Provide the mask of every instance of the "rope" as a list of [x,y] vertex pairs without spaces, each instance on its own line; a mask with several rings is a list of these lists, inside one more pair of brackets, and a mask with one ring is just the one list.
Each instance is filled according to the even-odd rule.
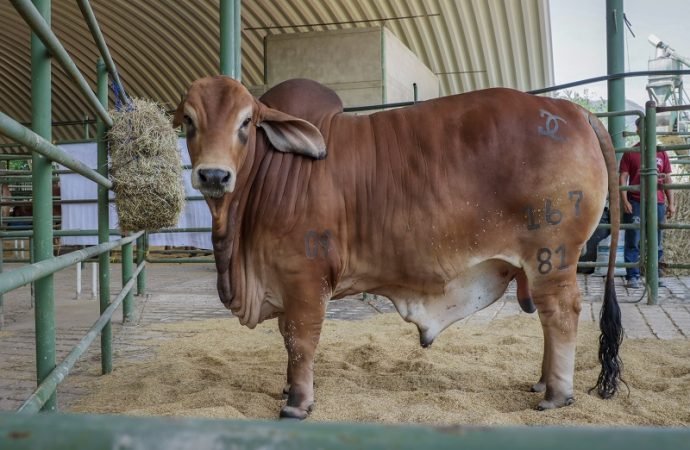
[[115,103],[115,109],[120,112],[124,104],[127,111],[131,111],[133,109],[133,105],[130,98],[125,94],[124,87],[114,80],[119,79],[119,77],[111,76],[111,87],[114,95]]

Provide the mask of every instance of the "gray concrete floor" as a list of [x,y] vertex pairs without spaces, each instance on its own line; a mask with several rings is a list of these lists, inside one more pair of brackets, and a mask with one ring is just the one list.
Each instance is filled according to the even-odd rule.
[[[215,267],[207,264],[165,265],[153,264],[148,269],[148,295],[136,298],[136,321],[126,326],[121,325],[121,311],[116,312],[113,323],[115,360],[147,358],[153,351],[146,341],[158,337],[171,337],[156,329],[155,324],[213,318],[231,318],[219,301],[215,289]],[[24,287],[5,295],[5,326],[0,332],[0,410],[16,410],[35,388],[34,320],[30,289]],[[668,277],[663,279],[666,286],[661,288],[659,305],[649,306],[643,290],[630,290],[624,287],[622,277],[615,280],[627,338],[686,339],[690,338],[690,277]],[[91,275],[88,268],[83,273],[81,298],[76,299],[76,271],[73,267],[55,275],[56,304],[57,358],[60,362],[97,319],[99,314],[98,300],[92,298],[90,289]],[[359,320],[379,314],[391,313],[396,311],[387,299],[370,295],[333,301],[328,305],[327,318],[337,320]],[[581,321],[595,321],[598,316],[603,290],[603,278],[579,275],[578,280],[583,298]],[[461,321],[480,324],[522,313],[515,299],[515,285],[511,284],[505,296],[491,306]],[[72,373],[82,373],[99,366],[99,345],[97,340],[74,368]],[[60,408],[65,409],[84,392],[84,388],[70,384],[69,380],[58,390]],[[120,289],[120,268],[118,264],[111,264],[113,298]]]

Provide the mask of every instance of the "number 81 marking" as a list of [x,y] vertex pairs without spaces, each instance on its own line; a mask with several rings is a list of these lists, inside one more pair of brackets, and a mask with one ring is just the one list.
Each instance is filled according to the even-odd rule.
[[564,244],[562,244],[553,252],[548,248],[540,248],[537,253],[538,270],[540,274],[544,275],[549,273],[553,269],[553,265],[551,261],[552,254],[554,253],[558,255],[560,254],[560,263],[557,269],[560,270],[565,270],[570,266],[566,264],[566,250]]

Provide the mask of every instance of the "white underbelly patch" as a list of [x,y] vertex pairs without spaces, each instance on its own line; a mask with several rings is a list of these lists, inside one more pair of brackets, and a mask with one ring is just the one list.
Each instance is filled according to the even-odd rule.
[[416,324],[420,332],[420,343],[425,347],[431,344],[436,337],[446,328],[452,324],[490,305],[503,295],[514,271],[507,262],[497,259],[493,259],[475,265],[465,271],[458,277],[447,284],[443,294],[425,295],[416,295],[411,291],[409,297],[403,295],[391,299],[404,320]]

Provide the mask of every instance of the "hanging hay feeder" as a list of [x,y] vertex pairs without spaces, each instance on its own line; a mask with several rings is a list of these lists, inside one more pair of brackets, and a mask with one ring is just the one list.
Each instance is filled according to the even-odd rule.
[[110,174],[115,194],[115,202],[119,218],[120,229],[124,231],[153,230],[175,226],[184,205],[185,192],[182,182],[182,164],[178,146],[177,134],[172,127],[170,118],[160,106],[154,102],[142,99],[132,99],[131,105],[119,111],[110,111],[113,125],[108,134],[110,145]]

